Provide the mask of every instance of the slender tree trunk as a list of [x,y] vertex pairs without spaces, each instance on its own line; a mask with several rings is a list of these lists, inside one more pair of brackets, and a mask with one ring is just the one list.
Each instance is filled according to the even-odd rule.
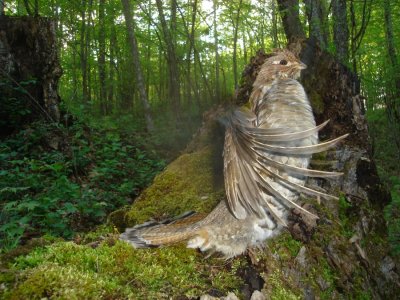
[[88,98],[88,93],[87,72],[87,55],[86,46],[85,48],[86,43],[85,41],[87,28],[86,23],[86,4],[87,4],[86,0],[82,0],[81,5],[81,19],[80,40],[80,64],[82,75],[82,94],[83,102],[87,104]]
[[400,72],[394,39],[393,25],[392,18],[392,13],[389,0],[384,0],[384,9],[385,31],[386,40],[389,62],[390,60],[390,65],[388,67],[388,77],[392,77],[388,80],[393,82],[385,89],[390,90],[394,91],[391,93],[386,91],[385,103],[386,101],[386,110],[390,125],[394,138],[396,145],[399,150],[399,156],[400,154]]
[[289,42],[300,38],[302,39],[306,37],[303,28],[299,15],[299,0],[277,0],[280,13],[282,20],[285,33],[286,37]]
[[274,0],[270,2],[272,6],[271,8],[272,20],[272,36],[273,46],[274,48],[278,48],[278,34],[277,17],[278,15],[276,7],[276,3]]
[[35,0],[34,3],[34,14],[35,16],[39,16],[39,5],[38,0]]
[[33,14],[31,9],[30,4],[28,0],[24,0],[24,4],[26,11],[29,16],[32,16]]
[[336,50],[336,55],[341,62],[347,63],[349,59],[349,33],[347,19],[347,13],[346,0],[332,0],[332,11],[334,24],[333,27],[333,35],[334,43]]
[[191,92],[193,88],[194,92],[195,93],[196,93],[195,88],[192,81],[192,76],[191,69],[192,61],[191,59],[194,47],[195,39],[195,28],[197,12],[198,2],[199,1],[195,0],[191,3],[192,8],[191,21],[191,26],[190,31],[189,33],[188,24],[187,26],[185,22],[185,27],[188,35],[189,45],[189,46],[187,54],[187,62],[186,60],[187,66],[186,65],[187,71],[187,98],[189,102],[190,105],[191,103],[192,99]]
[[[114,71],[115,65],[115,59],[117,52],[116,50],[118,46],[117,44],[116,31],[115,26],[113,23],[111,26],[110,47],[109,69],[109,71],[107,85],[107,111],[111,112],[113,110],[114,104],[114,85],[115,69]],[[114,19],[114,13],[112,14],[113,18],[111,19]]]
[[316,38],[322,48],[326,49],[328,38],[325,23],[325,0],[304,0],[309,26],[309,36]]
[[[151,58],[152,54],[151,43],[147,43],[146,52],[146,59],[147,63],[146,70],[146,92],[149,98],[151,98],[150,91],[150,80],[152,72],[151,67]],[[152,21],[153,20],[149,19],[147,25],[147,35],[150,36],[151,36],[151,26]],[[149,15],[152,15],[152,9],[151,0],[149,0],[148,3],[149,11]]]
[[389,0],[384,0],[384,9],[385,29],[386,39],[389,61],[390,59],[391,66],[394,71],[393,73],[395,81],[396,93],[396,97],[400,98],[400,81],[399,66],[397,54],[394,37],[392,17],[392,13]]
[[88,5],[88,13],[89,11],[86,29],[85,46],[86,59],[87,77],[87,98],[89,102],[92,100],[92,77],[91,68],[90,57],[91,53],[90,49],[91,33],[91,29],[95,27],[94,26],[92,16],[93,0],[89,0]]
[[356,52],[356,43],[355,39],[356,33],[356,18],[355,13],[354,4],[353,0],[351,0],[350,3],[350,9],[351,29],[351,54],[352,68],[354,73],[357,73],[357,64],[355,56]]
[[142,104],[144,108],[147,129],[150,133],[154,128],[153,122],[150,111],[150,107],[144,83],[143,75],[139,58],[139,52],[136,37],[134,31],[133,17],[131,11],[130,0],[121,0],[122,3],[126,26],[127,26],[128,35],[134,67],[136,79],[136,82]]
[[[158,8],[159,17],[163,34],[164,40],[166,47],[168,67],[169,98],[172,103],[177,119],[180,115],[180,81],[178,61],[175,48],[174,39],[171,34],[171,30],[168,28],[163,8],[163,4],[161,0],[156,0],[157,10]],[[176,10],[176,0],[172,0],[172,11]]]
[[[362,5],[361,23],[357,20],[355,11],[354,0],[350,0],[350,8],[351,30],[351,58],[354,72],[357,73],[357,61],[356,57],[357,51],[360,46],[370,19],[371,14],[371,10],[372,0],[362,0]],[[357,24],[358,21],[361,24]]]
[[103,115],[107,115],[108,111],[107,110],[107,95],[106,72],[106,63],[105,58],[106,54],[105,37],[105,0],[99,0],[99,34],[98,38],[99,48],[98,62],[99,76],[99,84],[100,100],[101,110]]
[[217,14],[218,4],[217,0],[213,0],[213,19],[214,39],[215,59],[215,97],[216,101],[220,101],[221,96],[220,85],[220,77],[219,72],[220,64],[219,60],[218,41],[217,20]]
[[[248,60],[248,50],[247,45],[248,41],[246,39],[246,33],[243,27],[242,34],[243,50],[243,59],[246,63]],[[248,44],[251,46],[251,43]],[[251,49],[250,50],[251,52]]]
[[239,24],[240,16],[242,5],[242,0],[239,0],[236,17],[233,25],[234,25],[233,45],[233,63],[234,83],[234,88],[236,89],[238,86],[238,80],[237,61],[237,44],[238,36]]
[[5,0],[0,0],[0,15],[5,15]]

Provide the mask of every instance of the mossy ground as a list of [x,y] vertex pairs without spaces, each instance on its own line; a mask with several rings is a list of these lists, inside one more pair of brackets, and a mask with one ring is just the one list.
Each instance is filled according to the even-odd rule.
[[[0,276],[0,298],[9,299],[158,299],[185,296],[191,298],[216,290],[225,295],[231,291],[239,295],[245,280],[239,275],[248,263],[245,255],[230,261],[213,258],[205,258],[203,254],[181,245],[156,249],[134,249],[129,245],[118,240],[118,234],[123,228],[144,222],[151,218],[160,219],[172,217],[189,210],[208,213],[224,196],[223,185],[215,170],[215,157],[220,161],[222,156],[210,143],[210,136],[207,132],[200,136],[196,150],[182,155],[166,168],[129,208],[119,210],[109,216],[109,225],[101,227],[96,231],[75,238],[75,242],[51,240],[3,256],[0,267],[4,271]],[[359,227],[359,215],[372,220],[374,212],[366,202],[360,204],[341,197],[338,203],[327,206],[310,201],[321,219],[309,243],[297,242],[287,231],[267,242],[264,251],[253,254],[252,259],[255,267],[265,281],[263,292],[271,299],[303,299],[308,292],[321,299],[340,299],[344,295],[357,299],[373,299],[367,273],[379,270],[379,258],[387,249],[382,226],[372,222],[359,244],[365,251],[370,265],[366,267],[357,255],[356,245],[349,241]],[[305,264],[297,258],[303,248]]]
[[[241,279],[235,274],[238,267],[245,262],[239,259],[228,262],[218,259],[205,260],[202,255],[193,250],[188,249],[183,245],[178,245],[174,247],[154,249],[134,249],[125,242],[117,241],[111,236],[94,248],[89,245],[79,245],[73,242],[57,242],[48,246],[37,248],[27,255],[15,258],[6,276],[2,276],[3,285],[2,298],[7,299],[41,299],[45,297],[53,299],[163,299],[173,295],[183,295],[191,297],[205,293],[212,288],[225,292],[237,289],[241,283]],[[11,285],[12,281],[19,282],[16,286]]]
[[128,244],[118,240],[118,229],[146,221],[151,218],[160,219],[175,216],[186,211],[208,212],[224,197],[223,186],[215,175],[213,161],[213,156],[221,153],[216,154],[213,147],[206,146],[197,151],[181,156],[167,167],[142,194],[128,210],[123,209],[111,214],[109,226],[101,226],[98,230],[75,238],[75,242],[58,241],[46,246],[37,245],[20,256],[16,253],[7,257],[7,263],[1,267],[8,270],[0,280],[3,284],[0,290],[0,297],[7,299],[40,299],[44,298],[61,299],[162,299],[177,296],[197,297],[212,290],[225,294],[232,291],[238,294],[243,281],[236,273],[248,263],[244,257],[227,261],[217,258],[205,259],[204,255],[182,245],[156,249],[134,249]]

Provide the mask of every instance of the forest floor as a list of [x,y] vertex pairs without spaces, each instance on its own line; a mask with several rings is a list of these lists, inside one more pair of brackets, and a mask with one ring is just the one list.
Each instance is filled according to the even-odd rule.
[[[158,126],[165,131],[160,130],[151,138],[147,135],[138,135],[135,123],[131,118],[122,116],[117,120],[110,118],[82,121],[71,117],[68,126],[64,124],[55,125],[44,122],[33,123],[10,136],[0,141],[0,196],[1,210],[0,241],[4,252],[32,238],[47,234],[71,239],[76,233],[89,231],[97,225],[105,222],[107,214],[125,205],[130,205],[140,193],[166,165],[166,163],[178,156],[194,132],[195,125],[182,133],[177,129],[175,135],[168,126]],[[400,256],[400,176],[398,152],[394,144],[390,142],[384,111],[375,111],[368,115],[371,139],[380,177],[391,193],[392,201],[385,210],[393,253]]]
[[[108,118],[89,123],[71,117],[68,126],[64,124],[55,125],[42,122],[33,123],[0,142],[0,193],[1,213],[0,236],[3,256],[6,260],[12,257],[15,274],[9,273],[0,274],[0,281],[8,285],[14,283],[17,275],[27,279],[14,290],[6,290],[6,295],[16,297],[43,293],[48,290],[69,294],[74,286],[86,286],[85,290],[73,291],[74,295],[95,298],[129,295],[134,290],[144,297],[162,297],[173,294],[195,296],[205,292],[221,296],[232,290],[243,293],[248,280],[259,282],[257,290],[262,287],[263,278],[245,278],[253,275],[247,256],[226,262],[214,258],[206,262],[202,256],[181,246],[161,250],[157,249],[141,252],[117,241],[118,231],[107,218],[110,213],[132,203],[173,158],[178,156],[192,135],[187,133],[178,139],[168,129],[151,139],[145,135],[136,135],[137,129],[126,125],[133,120],[126,118],[116,122]],[[384,182],[392,192],[392,203],[385,208],[393,255],[399,255],[400,209],[400,178],[395,160],[396,150],[385,137],[386,131],[381,116],[371,115],[369,119],[372,140],[375,146],[374,151],[380,174]],[[276,253],[291,264],[295,262],[302,245],[285,234],[270,243],[269,254]],[[279,299],[297,299],[301,296],[290,291],[291,283],[284,280],[284,274],[271,273],[268,279]],[[324,282],[331,287],[322,292],[329,300],[337,280],[327,261],[323,260],[317,263],[322,268],[314,271],[316,276],[321,272]],[[195,160],[197,176],[207,173],[200,171],[204,164]],[[125,282],[134,272],[137,287]],[[163,181],[174,168],[172,167],[156,180]],[[263,257],[259,259],[267,265],[271,257]],[[179,169],[179,158],[173,165]]]

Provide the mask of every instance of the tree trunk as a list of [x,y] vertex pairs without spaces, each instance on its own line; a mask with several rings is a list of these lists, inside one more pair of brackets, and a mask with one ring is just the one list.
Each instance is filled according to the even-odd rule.
[[272,35],[273,47],[276,48],[278,47],[278,24],[277,18],[278,20],[278,15],[276,7],[276,3],[275,1],[271,1],[271,5],[272,23]]
[[[174,38],[171,33],[171,31],[168,27],[165,16],[163,8],[163,4],[161,0],[156,0],[157,10],[158,8],[159,17],[163,34],[164,41],[166,46],[167,56],[168,78],[169,98],[172,103],[175,113],[177,118],[180,118],[180,79],[178,61],[174,42]],[[176,4],[176,0],[172,0],[172,4]],[[172,5],[172,11],[174,11],[174,5]]]
[[131,54],[133,59],[134,68],[136,79],[136,84],[140,95],[140,99],[144,108],[145,117],[147,130],[150,132],[153,131],[154,127],[153,122],[150,111],[150,106],[148,100],[147,94],[145,88],[144,79],[141,67],[139,56],[139,52],[136,37],[134,32],[134,28],[133,19],[131,12],[130,0],[121,0],[123,7],[123,11],[127,28],[129,41],[131,50]]
[[325,0],[304,0],[309,26],[309,36],[316,38],[322,48],[325,49],[327,45],[328,41],[328,37],[326,29],[326,25],[325,23],[326,17]]
[[112,24],[110,42],[110,51],[109,66],[109,70],[107,88],[108,93],[107,94],[107,106],[108,104],[107,110],[111,112],[113,110],[114,104],[114,96],[115,90],[114,86],[115,82],[114,78],[115,76],[115,57],[117,56],[117,52],[116,50],[118,46],[117,43],[116,31],[115,26],[116,25]]
[[213,31],[214,39],[214,47],[215,55],[214,53],[215,59],[215,97],[216,101],[220,101],[221,96],[220,85],[220,78],[219,71],[220,65],[219,58],[218,43],[217,20],[217,14],[218,4],[217,0],[213,0],[213,27],[214,33]]
[[238,85],[238,80],[237,61],[237,44],[238,36],[239,24],[240,16],[242,5],[242,0],[239,0],[238,8],[237,9],[235,21],[233,23],[234,28],[233,41],[233,63],[234,83],[234,88],[237,89]]
[[290,42],[300,38],[306,38],[299,16],[299,0],[277,0],[280,13],[282,20],[285,33],[288,41]]
[[0,122],[1,134],[7,134],[33,120],[44,118],[53,122],[58,122],[60,118],[59,104],[60,100],[57,89],[59,78],[62,72],[58,59],[56,34],[53,22],[45,18],[17,17],[0,16],[0,82],[4,83],[0,87]]
[[371,14],[371,10],[372,0],[362,0],[363,5],[361,17],[361,22],[357,19],[355,11],[354,0],[350,0],[350,9],[351,31],[351,43],[350,47],[351,51],[351,59],[354,73],[357,73],[357,60],[356,58],[357,52],[360,46],[370,19]]
[[88,91],[87,68],[87,49],[85,40],[87,37],[86,33],[87,29],[86,22],[86,6],[87,2],[86,0],[82,0],[81,5],[81,18],[80,41],[80,64],[82,75],[82,93],[83,103],[87,103],[89,96],[88,98],[89,91]]
[[332,11],[334,24],[333,25],[333,33],[334,43],[336,51],[336,55],[341,62],[346,63],[348,62],[349,56],[348,50],[349,48],[349,32],[348,28],[347,15],[346,0],[332,0]]
[[[88,102],[92,101],[92,79],[91,56],[91,51],[90,47],[91,39],[91,31],[94,27],[93,19],[91,13],[88,13],[88,15],[85,33],[85,52],[86,56],[85,58],[87,71],[86,69],[87,79],[87,100]],[[93,0],[89,0],[88,3],[88,12],[92,12],[93,8]]]
[[108,111],[107,110],[107,99],[106,68],[106,63],[105,58],[106,54],[105,35],[106,28],[105,27],[105,0],[99,0],[99,24],[98,41],[99,47],[98,58],[99,80],[100,101],[101,111],[103,115],[107,115]]
[[[400,69],[397,56],[394,38],[392,18],[392,13],[389,0],[384,0],[384,14],[385,26],[386,40],[389,62],[388,70],[389,84],[386,88],[387,90],[385,98],[387,116],[388,116],[390,127],[392,129],[393,137],[400,154]],[[390,92],[391,89],[394,92]]]

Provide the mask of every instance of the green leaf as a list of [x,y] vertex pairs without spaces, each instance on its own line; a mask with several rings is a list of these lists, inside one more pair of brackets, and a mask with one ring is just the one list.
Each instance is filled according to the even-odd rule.
[[74,213],[78,211],[78,210],[72,203],[68,202],[64,204],[63,208],[64,208],[63,210],[67,213]]

